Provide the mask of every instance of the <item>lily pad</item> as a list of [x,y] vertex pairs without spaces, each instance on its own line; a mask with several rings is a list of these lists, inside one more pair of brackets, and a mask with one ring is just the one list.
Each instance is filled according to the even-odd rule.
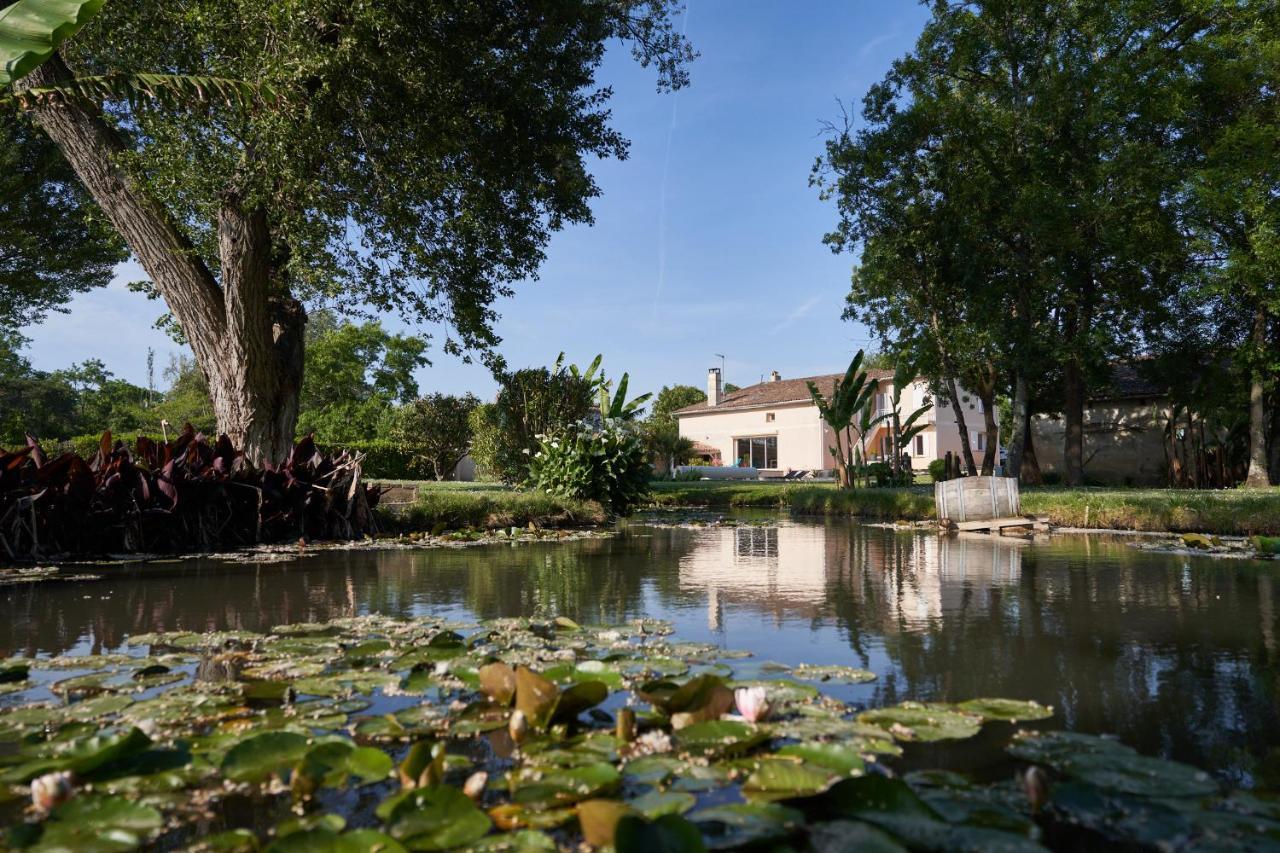
[[985,720],[1000,720],[1013,722],[1042,720],[1052,717],[1054,713],[1053,708],[1028,700],[1015,700],[996,698],[971,699],[954,705],[956,709],[966,713],[979,715]]
[[858,684],[876,680],[876,674],[865,669],[840,665],[811,665],[802,663],[790,671],[793,677],[801,680],[840,684]]
[[883,728],[899,740],[910,741],[932,741],[967,738],[977,734],[981,727],[982,717],[942,706],[905,702],[897,706],[866,711],[858,716],[858,721]]
[[696,805],[697,799],[693,794],[676,791],[651,791],[629,801],[629,805],[638,813],[648,818],[654,818],[668,814],[682,814],[690,810]]
[[295,764],[307,753],[311,741],[305,736],[294,732],[280,731],[263,733],[243,740],[228,751],[222,761],[221,770],[226,777],[234,781],[258,782]]
[[1152,797],[1195,797],[1218,793],[1219,787],[1210,775],[1186,764],[1144,756],[1113,739],[1068,732],[1021,733],[1007,751],[1016,757],[1049,766],[1062,773],[1106,791]]
[[442,850],[472,843],[488,833],[492,827],[491,819],[459,790],[449,786],[434,786],[416,790],[397,804],[388,819],[389,834],[413,850]]
[[743,793],[750,799],[774,800],[813,794],[825,789],[834,779],[831,771],[806,765],[798,760],[781,757],[769,757],[760,761],[757,767],[748,777],[743,786]]
[[615,848],[618,853],[701,853],[707,849],[699,829],[689,821],[677,815],[668,814],[649,821],[637,816],[622,817],[615,831]]
[[789,836],[804,824],[804,815],[795,809],[773,803],[739,803],[701,809],[689,815],[689,819],[702,831],[708,849],[728,849],[750,844],[779,841]]
[[677,742],[680,748],[691,753],[702,755],[730,756],[743,754],[769,739],[767,732],[747,723],[729,720],[718,720],[693,724],[678,731]]

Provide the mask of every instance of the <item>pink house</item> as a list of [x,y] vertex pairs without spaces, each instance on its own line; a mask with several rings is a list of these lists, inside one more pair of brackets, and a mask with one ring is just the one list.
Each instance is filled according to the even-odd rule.
[[[707,401],[677,410],[680,434],[703,448],[717,451],[722,465],[752,467],[766,471],[829,471],[835,467],[828,448],[836,443],[830,428],[821,420],[806,385],[810,380],[827,395],[844,374],[835,374],[783,380],[775,370],[768,381],[725,393],[719,368],[711,368],[707,378]],[[924,416],[926,427],[906,449],[914,469],[924,470],[930,461],[943,458],[948,451],[958,455],[961,450],[960,434],[951,405],[935,406]],[[974,456],[979,462],[989,442],[998,437],[986,435],[981,401],[961,389],[960,396]],[[918,378],[903,390],[900,409],[904,417],[926,402],[934,402],[925,379]],[[867,374],[878,382],[875,404],[877,411],[889,410],[894,389],[892,371],[874,369]],[[866,440],[870,460],[886,458],[891,451],[888,424],[880,424]]]

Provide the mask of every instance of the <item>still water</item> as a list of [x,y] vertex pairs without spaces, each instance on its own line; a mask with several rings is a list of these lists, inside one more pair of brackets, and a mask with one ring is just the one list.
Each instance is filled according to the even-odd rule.
[[630,526],[618,538],[409,551],[315,551],[283,564],[246,564],[194,559],[136,569],[104,568],[105,579],[0,590],[0,656],[74,654],[113,650],[130,634],[166,630],[268,629],[273,625],[371,613],[407,616],[430,614],[465,619],[566,615],[583,622],[616,622],[642,616],[671,620],[682,638],[707,641],[785,663],[846,664],[873,670],[879,678],[841,697],[870,706],[910,699],[955,701],[988,696],[1038,700],[1058,710],[1050,725],[1118,736],[1143,751],[1197,764],[1238,786],[1280,785],[1280,667],[1277,659],[1278,564],[1168,555],[1139,551],[1117,536],[1060,536],[1038,543],[978,536],[947,539],[832,520],[812,523],[784,521],[706,528]]

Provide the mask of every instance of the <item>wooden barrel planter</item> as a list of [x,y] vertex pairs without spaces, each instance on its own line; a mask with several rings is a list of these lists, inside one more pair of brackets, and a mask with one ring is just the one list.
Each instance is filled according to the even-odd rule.
[[1042,520],[1022,516],[1019,487],[1017,479],[991,476],[958,478],[935,483],[935,500],[938,519],[943,528],[958,530],[998,530],[1004,527],[1027,526],[1040,526]]

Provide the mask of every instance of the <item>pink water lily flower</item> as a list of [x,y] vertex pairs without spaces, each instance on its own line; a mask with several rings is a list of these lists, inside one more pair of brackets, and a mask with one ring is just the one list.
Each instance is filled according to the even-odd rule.
[[736,689],[734,693],[735,703],[740,714],[745,720],[755,723],[767,719],[770,709],[765,687],[755,686]]

